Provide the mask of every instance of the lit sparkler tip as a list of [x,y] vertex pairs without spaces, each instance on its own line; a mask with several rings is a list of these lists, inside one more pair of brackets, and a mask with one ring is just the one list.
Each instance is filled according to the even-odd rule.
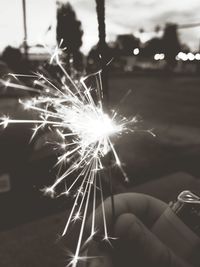
[[0,118],[0,125],[2,125],[4,129],[7,127],[10,121],[10,118],[7,116],[2,116],[4,117]]
[[117,159],[116,157],[116,161],[115,161],[117,166],[121,167],[119,166],[121,166],[121,162],[118,157]]
[[74,267],[78,266],[78,263],[81,262],[86,262],[93,259],[99,258],[101,256],[81,256],[74,255],[70,256],[71,259],[68,265],[66,266],[68,267],[70,266]]
[[72,258],[68,265],[66,266],[69,267],[69,266],[76,267],[78,263],[78,262],[82,261],[86,261],[90,258],[86,256],[77,256],[75,255],[70,258]]
[[71,266],[74,267],[79,266],[78,263],[82,262],[86,262],[92,259],[99,258],[99,256],[88,256],[86,251],[87,247],[88,246],[83,246],[81,250],[81,256],[79,255],[73,254],[71,251],[67,250],[68,259],[69,263],[68,263],[67,267]]
[[8,73],[7,75],[12,77],[17,80],[19,79],[17,77],[16,74],[12,73]]
[[9,79],[3,82],[3,83],[6,88],[10,86],[10,80]]
[[103,241],[107,243],[113,248],[112,240],[116,240],[118,238],[114,237],[111,237],[107,235],[105,235],[102,240]]
[[27,110],[31,108],[33,104],[33,101],[31,100],[27,100],[25,101],[19,100],[19,103],[23,105],[24,109]]
[[60,146],[62,149],[66,149],[67,145],[66,143],[61,143]]
[[67,198],[70,194],[70,191],[68,190],[66,190],[59,195],[62,195],[67,196]]
[[134,116],[131,121],[133,123],[137,123],[138,121],[138,117],[136,116]]
[[55,190],[53,186],[49,187],[45,187],[45,188],[41,190],[44,194],[45,195],[47,195],[51,197],[52,198],[56,197],[55,196]]
[[149,129],[148,131],[147,129],[147,133],[148,133],[154,137],[156,137],[156,135],[153,131],[153,129]]
[[75,213],[75,214],[72,219],[73,223],[74,222],[78,220],[82,220],[82,216],[80,212],[79,212]]
[[51,52],[51,56],[49,62],[51,64],[53,64],[55,62],[57,65],[60,61],[60,58],[65,50],[67,49],[66,47],[62,48],[61,47],[63,43],[63,39],[62,38],[59,44],[59,45],[56,46],[53,52],[52,54]]
[[37,75],[39,80],[40,79],[42,80],[45,79],[44,75],[43,74],[38,72]]

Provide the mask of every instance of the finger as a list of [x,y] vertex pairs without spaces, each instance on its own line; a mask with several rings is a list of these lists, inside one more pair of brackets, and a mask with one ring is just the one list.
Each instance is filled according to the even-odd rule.
[[[124,194],[114,195],[115,215],[114,221],[122,214],[126,213],[130,213],[134,214],[141,220],[150,228],[167,207],[166,203],[147,195],[135,193],[126,193]],[[105,211],[105,215],[108,228],[109,229],[113,220],[112,216],[112,212],[111,199],[109,198],[104,201]],[[95,224],[100,233],[103,231],[103,221],[102,206],[100,205],[96,211],[95,220]],[[86,226],[89,233],[90,230],[92,217],[90,216],[88,220]]]
[[[120,264],[124,264],[124,266],[133,266],[133,263],[137,263],[136,266],[161,267],[192,267],[177,256],[166,246],[151,232],[145,226],[137,217],[132,214],[124,214],[119,216],[117,220],[115,225],[114,230],[115,235],[119,238],[118,245],[118,249],[124,256],[120,256],[118,259],[118,266],[123,266]],[[120,263],[120,259],[124,260]],[[125,265],[125,260],[127,261]]]

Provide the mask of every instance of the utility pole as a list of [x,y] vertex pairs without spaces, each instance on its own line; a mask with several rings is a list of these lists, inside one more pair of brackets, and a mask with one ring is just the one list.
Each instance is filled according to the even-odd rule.
[[24,38],[23,43],[24,53],[26,60],[28,57],[28,51],[27,36],[27,27],[26,12],[26,0],[22,0],[23,12],[23,17],[24,33]]

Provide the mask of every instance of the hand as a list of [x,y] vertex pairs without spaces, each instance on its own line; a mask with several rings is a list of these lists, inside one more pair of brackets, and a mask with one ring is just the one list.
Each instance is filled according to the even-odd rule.
[[[113,249],[98,243],[93,243],[88,251],[91,256],[100,256],[89,262],[89,267],[112,267],[110,266],[138,267],[192,267],[176,255],[155,236],[150,230],[155,222],[165,210],[167,206],[164,202],[146,195],[133,193],[126,193],[114,196],[116,212],[114,223],[114,226],[112,223],[112,212],[110,199],[108,199],[104,202],[108,232],[112,232],[117,239],[113,241],[111,241],[113,245]],[[103,234],[103,227],[102,208],[98,207],[96,214],[96,224],[100,234]],[[89,230],[91,223],[91,218],[89,218],[87,222],[87,226]]]

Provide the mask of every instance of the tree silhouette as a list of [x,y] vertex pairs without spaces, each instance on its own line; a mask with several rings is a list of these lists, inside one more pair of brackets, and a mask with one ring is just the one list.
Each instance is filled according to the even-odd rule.
[[22,73],[23,71],[22,57],[22,53],[21,53],[20,49],[9,46],[7,46],[4,50],[2,54],[2,59],[8,66],[12,71]]
[[118,35],[117,38],[116,42],[117,42],[119,50],[120,50],[120,54],[123,56],[132,56],[133,54],[133,50],[136,48],[140,47],[140,40],[137,38],[132,34],[124,34],[122,35]]
[[162,40],[159,38],[155,37],[146,42],[145,46],[144,47],[141,52],[142,56],[148,57],[152,57],[157,53],[161,53],[165,52],[162,50],[164,49],[163,46],[163,40]]
[[175,24],[167,24],[165,28],[164,33],[162,38],[163,46],[163,51],[165,55],[165,58],[167,62],[170,67],[174,67],[176,64],[176,56],[180,50],[181,48],[177,32],[177,25]]
[[70,58],[73,58],[75,68],[80,68],[81,61],[81,57],[80,48],[82,44],[82,36],[83,34],[81,22],[77,19],[76,14],[71,4],[67,3],[63,3],[57,2],[58,6],[57,11],[57,30],[56,28],[57,40],[58,44],[60,44],[61,43],[61,48],[66,48],[67,58],[68,64]]
[[105,0],[96,0],[96,6],[97,14],[98,24],[99,40],[99,44],[98,44],[103,56],[106,45],[106,41],[105,18]]

